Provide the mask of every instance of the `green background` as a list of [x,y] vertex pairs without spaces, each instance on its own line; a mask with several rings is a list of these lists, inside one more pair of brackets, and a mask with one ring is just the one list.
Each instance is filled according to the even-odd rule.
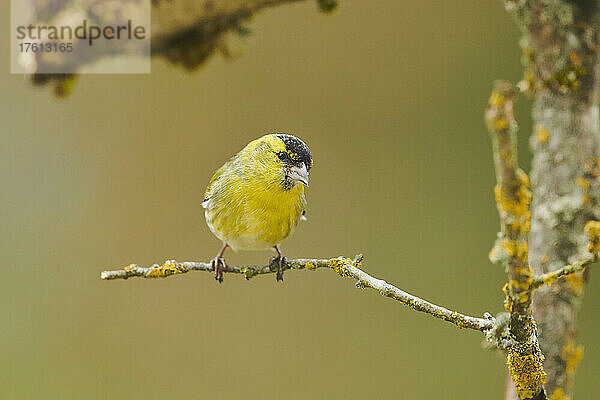
[[[266,11],[254,18],[243,56],[231,63],[217,56],[199,71],[189,73],[154,59],[151,75],[83,75],[74,93],[64,101],[54,99],[48,89],[34,89],[22,75],[9,75],[7,58],[0,79],[0,184],[0,399],[248,399],[501,398],[506,378],[503,356],[481,349],[482,336],[410,310],[373,292],[356,290],[351,280],[339,278],[333,271],[287,272],[284,284],[276,284],[274,275],[247,281],[229,274],[221,286],[208,273],[195,273],[163,280],[100,281],[99,272],[134,262],[145,265],[166,260],[210,260],[220,246],[206,226],[200,202],[211,173],[249,141],[269,131],[290,131],[308,142],[315,160],[308,197],[308,219],[282,247],[288,257],[325,257],[365,253],[364,269],[410,292],[473,316],[502,311],[504,271],[486,259],[499,225],[492,194],[494,179],[490,141],[481,117],[493,79],[521,79],[519,32],[499,1],[419,2],[345,0],[331,16],[319,13],[314,2],[303,2]],[[589,399],[597,386],[597,367],[600,357],[599,319],[594,310],[600,299],[599,280],[592,277],[580,317],[580,340],[587,347],[578,371],[575,395]],[[522,127],[520,159],[528,169],[529,100],[521,100],[516,113]],[[231,264],[265,263],[271,253],[227,253]],[[8,40],[1,40],[0,52],[9,55]],[[0,6],[3,15],[9,15],[6,2]]]

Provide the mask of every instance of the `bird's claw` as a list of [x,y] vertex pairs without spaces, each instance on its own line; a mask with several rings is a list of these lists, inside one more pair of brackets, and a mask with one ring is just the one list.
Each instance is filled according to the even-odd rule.
[[271,260],[271,264],[275,263],[278,265],[278,269],[276,273],[276,282],[283,281],[283,279],[284,267],[286,263],[287,262],[285,257],[281,255],[276,257],[275,257]]
[[211,265],[213,269],[215,278],[219,283],[223,283],[223,273],[224,271],[227,266],[223,257],[216,257],[211,261]]

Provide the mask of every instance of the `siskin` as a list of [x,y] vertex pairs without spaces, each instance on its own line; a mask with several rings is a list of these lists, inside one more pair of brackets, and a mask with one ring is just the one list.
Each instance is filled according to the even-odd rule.
[[205,209],[206,222],[213,234],[223,242],[223,246],[218,254],[212,261],[215,277],[221,283],[223,279],[223,272],[227,267],[223,257],[225,250],[229,247],[235,250],[262,250],[274,248],[278,255],[270,262],[278,264],[277,281],[282,281],[285,259],[279,248],[279,244],[291,234],[299,221],[304,216],[306,208],[305,189],[309,184],[309,171],[312,166],[312,155],[306,144],[295,136],[284,134],[268,134],[251,142],[215,172],[208,185],[202,205]]

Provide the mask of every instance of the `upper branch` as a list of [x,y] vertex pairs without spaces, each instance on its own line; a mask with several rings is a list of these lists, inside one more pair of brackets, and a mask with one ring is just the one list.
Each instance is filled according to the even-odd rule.
[[[319,268],[331,268],[341,276],[355,278],[357,288],[371,288],[377,290],[380,294],[398,301],[414,310],[426,313],[443,320],[452,323],[460,328],[467,328],[485,332],[493,328],[495,320],[489,315],[484,318],[478,318],[462,314],[434,304],[406,292],[382,280],[376,278],[361,270],[362,254],[352,260],[348,258],[340,257],[329,259],[301,259],[287,260],[284,269],[292,269],[299,270],[303,269],[312,270]],[[156,264],[149,267],[141,267],[136,264],[132,264],[120,270],[106,271],[101,272],[101,278],[105,280],[120,279],[127,279],[131,277],[156,278],[162,278],[191,271],[213,271],[211,264],[202,262],[178,262],[174,260],[169,260],[160,266]],[[277,266],[273,264],[263,266],[227,266],[224,272],[242,274],[248,279],[258,275],[277,272]]]
[[600,248],[600,222],[593,220],[589,220],[584,227],[584,231],[588,239],[588,250],[591,255],[586,259],[566,265],[556,270],[543,274],[534,277],[531,284],[531,291],[545,285],[550,285],[562,277],[576,273],[585,270],[586,267],[597,261]]
[[577,272],[583,271],[588,265],[595,261],[593,257],[586,260],[570,264],[556,270],[534,277],[531,283],[531,289],[536,289],[544,285],[550,285],[562,277],[573,274]]
[[531,317],[529,292],[533,273],[528,263],[528,234],[530,227],[531,213],[529,209],[531,198],[528,176],[518,167],[517,158],[516,139],[517,125],[514,117],[513,106],[517,91],[509,82],[500,81],[495,84],[485,116],[489,131],[492,137],[497,184],[494,190],[501,223],[501,235],[490,255],[493,261],[500,261],[506,266],[509,278],[508,290],[509,294],[509,303],[507,309],[512,315],[511,333],[519,340],[524,340],[531,335],[532,324],[530,322]]
[[[160,56],[191,71],[201,66],[215,53],[220,53],[226,58],[232,58],[228,43],[231,37],[248,35],[249,31],[246,26],[252,17],[265,9],[296,2],[303,0],[214,0],[208,1],[186,0],[151,0],[151,57]],[[137,55],[147,53],[128,41],[127,46],[82,46],[77,49],[80,53],[75,65],[73,58],[58,54],[35,53],[32,59],[28,61],[33,82],[37,84],[52,84],[58,97],[68,95],[73,89],[77,73],[83,68],[106,58]],[[80,21],[82,17],[94,21],[97,26],[113,26],[115,16],[133,16],[145,15],[146,3],[137,1],[110,1],[110,12],[99,12],[96,1],[70,1],[48,7],[49,0],[34,0],[34,16],[31,23],[50,25],[63,25],[68,21]],[[332,11],[337,5],[337,0],[316,0],[320,10],[324,12]],[[39,73],[44,71],[44,64],[47,70],[67,72],[62,74]]]
[[529,208],[531,197],[528,176],[518,167],[516,143],[517,124],[514,118],[513,105],[517,92],[509,82],[496,82],[485,116],[488,129],[492,137],[497,184],[495,188],[495,195],[501,223],[501,234],[489,257],[494,261],[501,261],[507,269],[509,281],[504,289],[507,296],[505,306],[510,315],[509,332],[515,341],[508,350],[507,362],[510,374],[521,399],[547,399],[543,386],[546,376],[543,366],[544,357],[541,351],[537,337],[536,326],[531,311],[532,279],[532,269],[528,262],[528,237],[531,215]]

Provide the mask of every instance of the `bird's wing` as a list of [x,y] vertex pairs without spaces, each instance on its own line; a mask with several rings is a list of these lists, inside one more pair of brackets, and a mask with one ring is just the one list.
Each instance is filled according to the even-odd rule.
[[214,194],[215,183],[219,180],[229,168],[233,162],[234,158],[233,158],[228,161],[215,172],[210,181],[205,192],[204,199],[201,205],[205,208],[207,208],[207,203],[211,198]]

